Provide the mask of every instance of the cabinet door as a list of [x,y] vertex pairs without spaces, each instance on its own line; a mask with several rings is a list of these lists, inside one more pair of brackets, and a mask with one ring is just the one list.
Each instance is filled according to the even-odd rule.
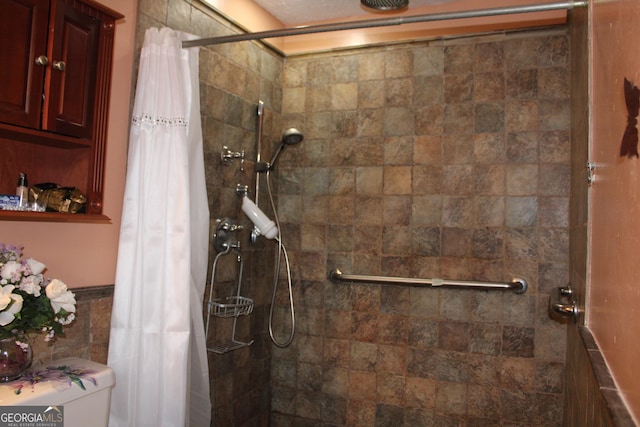
[[[0,65],[0,121],[26,127],[36,128],[40,126],[44,79],[46,68],[47,40],[49,9],[49,0],[0,0]],[[40,65],[35,62],[38,57],[43,58]]]
[[67,0],[58,2],[56,7],[54,25],[55,32],[50,59],[50,80],[45,96],[46,105],[43,117],[43,129],[81,138],[92,139],[92,134],[98,45],[101,23],[99,19],[84,13],[75,7],[83,7],[75,2]]

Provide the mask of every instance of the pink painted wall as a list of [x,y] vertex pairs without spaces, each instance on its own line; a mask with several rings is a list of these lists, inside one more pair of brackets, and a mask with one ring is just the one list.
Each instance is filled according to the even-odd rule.
[[131,86],[133,63],[135,30],[138,0],[99,0],[102,4],[125,15],[124,19],[117,24],[116,33],[109,121],[108,139],[105,176],[104,214],[111,218],[111,224],[94,224],[0,221],[0,241],[9,244],[24,245],[25,256],[35,258],[47,265],[46,276],[62,280],[71,287],[103,285],[114,283],[119,230],[125,178]]
[[587,324],[593,333],[629,408],[636,420],[640,420],[640,389],[638,382],[640,367],[637,361],[640,350],[640,158],[619,158],[621,138],[627,122],[623,83],[625,77],[640,87],[640,2],[636,0],[611,0],[606,2],[592,1],[592,97],[591,106],[592,124],[591,159],[596,165],[596,181],[590,189],[590,265],[587,307]]

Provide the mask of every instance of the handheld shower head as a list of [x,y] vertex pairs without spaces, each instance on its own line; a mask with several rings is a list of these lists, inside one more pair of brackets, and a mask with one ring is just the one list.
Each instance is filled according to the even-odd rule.
[[292,145],[298,144],[303,141],[304,137],[302,133],[295,128],[288,128],[283,134],[281,140],[281,144]]
[[303,134],[295,128],[288,128],[283,134],[280,141],[279,145],[269,163],[260,162],[256,164],[256,172],[264,172],[272,170],[274,166],[275,162],[281,153],[285,146],[290,145],[294,145],[298,144],[302,142],[304,138]]

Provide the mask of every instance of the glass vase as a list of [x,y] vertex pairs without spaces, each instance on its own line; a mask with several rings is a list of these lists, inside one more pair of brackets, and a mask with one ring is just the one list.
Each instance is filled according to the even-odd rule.
[[13,337],[0,339],[0,383],[12,381],[20,377],[29,367],[32,361],[32,349],[26,337]]

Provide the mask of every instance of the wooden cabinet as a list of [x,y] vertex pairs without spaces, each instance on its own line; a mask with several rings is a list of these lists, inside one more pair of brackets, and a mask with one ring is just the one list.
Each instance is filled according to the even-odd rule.
[[5,64],[0,70],[0,81],[12,83],[0,85],[0,121],[33,128],[40,128],[42,98],[44,84],[45,66],[37,65],[32,55],[47,57],[47,42],[49,7],[49,0],[25,0],[21,1],[9,0],[1,0],[0,5],[1,34],[0,41],[0,63]]
[[[26,172],[30,183],[51,182],[79,188],[87,197],[86,215],[100,215],[102,211],[102,197],[104,162],[115,23],[124,16],[90,0],[0,0],[0,86],[0,194],[13,194],[18,173]],[[48,220],[53,216],[0,211],[0,219],[22,215],[24,219],[41,218]]]

